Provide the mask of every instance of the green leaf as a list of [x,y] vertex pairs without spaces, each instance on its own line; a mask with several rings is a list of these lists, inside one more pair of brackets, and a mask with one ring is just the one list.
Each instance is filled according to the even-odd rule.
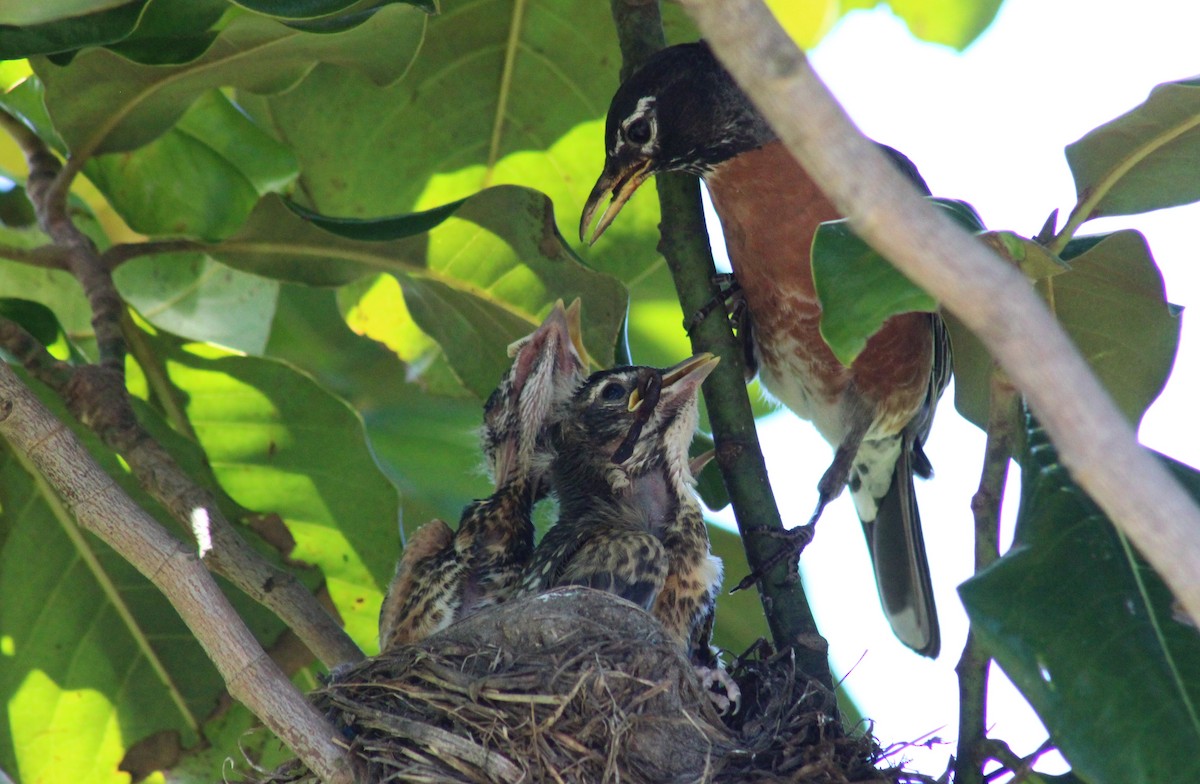
[[[422,210],[454,202],[490,186],[509,183],[538,188],[554,202],[559,232],[575,243],[580,208],[604,166],[603,117],[619,82],[621,59],[615,35],[595,32],[613,29],[609,7],[593,0],[565,0],[553,4],[465,3],[431,20],[421,54],[401,81],[382,90],[346,70],[320,69],[295,90],[263,99],[239,95],[238,100],[296,150],[302,169],[297,198],[321,214],[365,218]],[[596,246],[580,251],[589,266],[627,281],[635,304],[671,307],[676,294],[656,250],[658,207],[653,187],[643,187]],[[664,7],[669,40],[694,40],[697,36],[678,8]],[[666,340],[678,336],[682,351],[672,351],[673,362],[688,352],[680,318],[674,319]],[[378,143],[347,145],[345,138],[367,138]]]
[[231,86],[258,93],[287,91],[305,77],[318,63],[325,62],[360,71],[379,85],[398,79],[415,55],[423,33],[426,14],[408,5],[391,5],[376,12],[355,28],[334,34],[309,34],[256,14],[235,16],[201,57],[181,65],[141,65],[102,49],[84,51],[67,67],[56,66],[42,58],[32,62],[46,89],[46,104],[57,129],[74,155],[84,159],[96,154],[132,150],[164,134],[199,96],[212,88]]
[[348,406],[292,367],[275,361],[226,354],[214,348],[195,344],[180,345],[162,335],[151,339],[173,385],[181,391],[183,409],[222,489],[240,506],[262,513],[278,513],[297,542],[290,558],[321,567],[331,596],[349,632],[364,648],[376,645],[378,608],[398,554],[394,532],[399,512],[397,492],[381,473],[366,442],[360,417]]
[[[534,330],[555,299],[581,296],[584,301],[584,340],[590,352],[601,362],[609,360],[626,302],[619,282],[581,266],[562,241],[551,220],[551,205],[543,195],[527,189],[505,186],[492,188],[437,214],[441,220],[431,232],[389,241],[363,242],[348,237],[396,236],[425,229],[431,221],[420,215],[380,221],[336,222],[337,235],[317,226],[331,226],[330,222],[305,220],[276,197],[265,197],[240,233],[214,248],[213,255],[231,266],[284,280],[320,285],[341,285],[383,271],[396,276],[403,289],[405,302],[420,328],[437,341],[464,384],[482,399],[488,395],[508,364],[506,345]],[[396,232],[381,236],[381,222]]]
[[[963,50],[984,32],[995,17],[1002,0],[886,0],[892,11],[904,21],[914,36],[926,41],[942,44]],[[850,10],[876,8],[884,0],[841,0],[842,15]]]
[[44,0],[6,0],[0,11],[0,60],[19,59],[35,55],[73,51],[83,47],[110,44],[127,37],[135,28],[147,0],[72,0],[49,3]]
[[251,354],[263,354],[269,336],[280,283],[229,267],[201,254],[184,254],[172,256],[152,256],[131,260],[117,269],[114,277],[121,295],[150,322],[173,333],[195,340],[213,343]]
[[[1162,278],[1141,233],[1130,230],[1072,240],[1062,255],[1071,269],[1037,283],[1037,288],[1095,373],[1131,422],[1136,424],[1161,391],[1172,368],[1179,340],[1180,319],[1166,299]],[[960,414],[981,428],[986,427],[992,360],[984,347],[954,316],[946,316],[954,348],[955,404]]]
[[0,26],[30,26],[90,15],[112,10],[125,6],[142,6],[147,0],[57,0],[50,2],[44,0],[6,0],[4,7],[0,11]]
[[172,65],[186,63],[200,57],[216,37],[218,23],[230,7],[226,0],[152,0],[146,5],[135,30],[127,37],[107,47],[133,61],[148,65]]
[[[1022,494],[1014,545],[1001,560],[959,587],[975,633],[1036,710],[1078,776],[1092,784],[1152,784],[1200,780],[1200,715],[1200,637],[1194,628],[1172,619],[1170,591],[1081,490],[1074,485],[1043,430],[1029,420],[1025,451],[1021,454]],[[1196,498],[1200,498],[1200,474],[1185,465],[1161,458]]]
[[[68,338],[51,310],[40,303],[14,298],[0,298],[0,317],[8,319],[22,327],[57,359],[66,361],[71,355],[71,348]],[[0,347],[0,355],[7,353]]]
[[218,91],[213,90],[198,98],[174,128],[148,145],[129,153],[104,155],[89,161],[83,170],[130,227],[143,234],[216,239],[232,234],[246,219],[262,194],[283,189],[299,174],[292,154],[248,119]]
[[[398,361],[396,355],[378,343],[351,332],[338,313],[332,292],[284,283],[268,352],[311,372],[321,384],[350,401],[364,418],[372,449],[385,473],[401,491],[404,528],[410,532],[434,517],[456,522],[465,504],[492,491],[482,467],[477,431],[482,419],[482,402],[473,396],[451,398],[427,393],[406,378],[407,369]],[[388,525],[388,533],[395,535],[395,528]]]
[[363,0],[231,0],[238,5],[249,10],[276,18],[298,20],[313,19],[349,11],[361,12],[394,2],[407,2],[431,13],[435,10],[430,0],[376,0],[364,3]]
[[1075,182],[1079,201],[1077,209],[1083,220],[1109,215],[1131,214],[1193,202],[1200,199],[1200,180],[1192,175],[1200,166],[1200,80],[1193,79],[1159,85],[1153,89],[1145,102],[1127,113],[1095,129],[1065,149]]
[[24,188],[15,184],[0,183],[0,188],[7,187],[0,191],[0,226],[15,229],[27,229],[36,226],[36,213]]
[[[92,535],[80,531],[52,491],[17,456],[0,443],[0,590],[6,597],[29,596],[30,601],[6,602],[0,621],[0,654],[6,663],[0,669],[0,695],[7,707],[0,714],[0,766],[24,781],[127,782],[128,777],[116,769],[127,748],[137,741],[164,729],[179,733],[185,747],[197,743],[199,723],[216,708],[224,689],[220,677],[172,607],[136,570]],[[79,435],[104,470],[144,508],[153,513],[157,509],[115,457],[76,425],[72,417],[37,384],[30,384],[52,411]],[[274,639],[282,624],[240,595],[231,596],[260,639]],[[151,414],[142,406],[139,416]]]
[[[915,311],[934,312],[938,307],[938,302],[906,277],[881,255],[854,234],[846,220],[822,223],[815,233],[812,249],[812,271],[815,289],[822,306],[820,328],[823,337],[839,360],[848,367],[887,319],[898,314]],[[931,198],[932,203],[969,231],[982,231],[982,221],[971,205],[959,200]]]
[[890,316],[912,311],[935,311],[938,303],[853,233],[846,219],[821,224],[815,234],[812,247],[812,272],[817,295],[822,307],[820,326],[822,336],[842,364],[849,366],[866,345],[867,341]]
[[728,587],[734,585],[750,572],[741,536],[715,525],[709,524],[708,529],[713,553],[722,559],[724,566],[723,587],[717,598],[716,622],[714,630],[714,645],[738,655],[760,638],[769,638],[769,632],[758,593],[754,590],[747,590],[729,595]]
[[1166,301],[1163,280],[1144,237],[1137,231],[1127,230],[1097,237],[1082,238],[1069,244],[1061,256],[1070,263],[1072,272],[1049,279],[1041,288],[1056,315],[1126,416],[1136,425],[1162,390],[1173,365],[1179,341],[1180,323],[1178,312]]

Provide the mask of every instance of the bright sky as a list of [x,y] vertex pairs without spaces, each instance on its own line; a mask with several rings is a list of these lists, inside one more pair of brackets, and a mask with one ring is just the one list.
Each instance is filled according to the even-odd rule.
[[[1063,220],[1076,198],[1062,149],[1093,128],[1140,104],[1154,85],[1197,75],[1195,31],[1200,28],[1200,4],[1161,0],[1111,5],[1077,0],[1006,0],[992,27],[964,54],[915,41],[889,11],[861,12],[848,16],[812,55],[818,71],[867,135],[902,150],[917,164],[935,194],[971,201],[990,227],[1032,236],[1056,206]],[[826,509],[817,538],[803,554],[803,574],[821,628],[829,639],[834,666],[864,713],[876,721],[875,731],[884,745],[933,733],[952,744],[957,740],[957,683],[953,670],[966,639],[966,618],[954,589],[970,575],[972,559],[970,499],[978,484],[984,435],[954,412],[951,389],[943,399],[927,450],[937,474],[917,486],[942,627],[943,652],[936,662],[917,657],[893,638],[880,610],[862,534],[847,494]],[[816,483],[832,454],[810,425],[785,412],[772,416],[759,431],[785,521],[806,521],[816,502]],[[1140,434],[1145,444],[1192,465],[1200,466],[1194,404],[1200,397],[1200,330],[1186,314],[1176,367],[1165,391],[1145,419]],[[1194,248],[1200,205],[1085,224],[1083,234],[1132,227],[1144,232],[1165,278],[1168,299],[1191,309],[1200,308],[1200,273]],[[1040,721],[994,668],[989,721],[992,737],[1003,739],[1018,753],[1031,753],[1045,737]],[[953,745],[908,754],[917,768],[935,776],[944,769]],[[1020,483],[1011,481],[1004,515],[1010,539]],[[1063,770],[1048,759],[1047,773]]]

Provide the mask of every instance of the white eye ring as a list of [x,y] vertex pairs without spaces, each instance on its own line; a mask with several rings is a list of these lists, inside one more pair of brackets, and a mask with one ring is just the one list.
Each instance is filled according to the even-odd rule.
[[639,99],[634,111],[621,123],[618,146],[629,145],[644,151],[652,152],[656,148],[657,136],[657,122],[655,108],[656,99],[651,96]]

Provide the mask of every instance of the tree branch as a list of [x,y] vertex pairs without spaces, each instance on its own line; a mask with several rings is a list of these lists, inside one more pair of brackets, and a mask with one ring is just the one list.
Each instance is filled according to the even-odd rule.
[[231,694],[254,712],[322,781],[350,784],[354,779],[346,753],[334,742],[335,732],[273,663],[188,546],[168,534],[103,472],[67,427],[55,419],[6,364],[0,362],[0,433],[59,493],[81,527],[100,537],[160,589],[185,621],[220,672]]
[[124,376],[125,345],[120,328],[120,317],[125,307],[108,270],[100,261],[96,246],[74,223],[67,208],[67,191],[59,187],[60,162],[43,141],[26,125],[9,113],[0,109],[0,125],[11,135],[23,152],[29,169],[27,192],[36,212],[41,228],[64,254],[66,267],[80,283],[88,300],[92,313],[92,322],[100,357],[100,365]]
[[[971,502],[975,523],[975,554],[974,573],[978,573],[999,559],[998,533],[1003,494],[1016,434],[1018,396],[1003,371],[996,367],[992,371],[986,446],[979,488]],[[983,767],[987,757],[986,701],[990,658],[982,648],[974,632],[969,630],[967,641],[956,669],[959,685],[959,734],[954,766],[956,784],[983,784]]]
[[861,237],[932,294],[978,336],[1020,390],[1058,448],[1062,460],[1077,481],[1157,570],[1193,619],[1200,621],[1200,509],[1162,465],[1136,443],[1135,433],[1025,278],[1015,269],[927,204],[869,140],[862,136],[760,0],[681,0],[719,57],[799,161],[844,214]]
[[[746,371],[740,342],[734,337],[723,309],[718,309],[690,332],[695,351],[711,351],[722,359],[703,387],[716,446],[717,458],[733,507],[752,571],[760,568],[780,545],[778,541],[751,531],[769,529],[784,529],[768,478],[746,389]],[[696,313],[718,293],[711,279],[715,273],[696,177],[672,173],[656,177],[662,215],[660,248],[672,273],[684,314]],[[797,580],[789,562],[780,563],[759,581],[760,596],[776,647],[796,650],[797,671],[833,690],[833,680],[828,661],[828,644],[818,631],[801,582]],[[665,43],[658,3],[641,0],[611,0],[623,56],[622,77],[628,76]]]
[[66,256],[61,249],[54,245],[45,245],[30,249],[0,244],[0,257],[32,266],[53,269],[67,270]]
[[31,374],[61,397],[78,420],[97,434],[105,445],[124,457],[143,489],[161,504],[199,542],[199,556],[213,571],[227,578],[253,599],[268,608],[291,628],[327,667],[363,659],[362,651],[294,574],[274,566],[244,540],[222,512],[212,494],[192,481],[170,454],[140,425],[122,382],[110,370],[94,365],[75,367],[55,359],[32,336],[14,322],[0,317],[0,345],[14,355]]

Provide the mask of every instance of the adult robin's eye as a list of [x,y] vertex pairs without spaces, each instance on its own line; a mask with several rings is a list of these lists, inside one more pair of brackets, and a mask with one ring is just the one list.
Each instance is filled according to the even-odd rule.
[[601,396],[604,401],[616,401],[624,399],[627,393],[626,389],[622,384],[614,382],[610,382],[603,387],[601,391]]
[[630,143],[637,145],[642,145],[650,141],[651,135],[651,125],[645,117],[639,117],[627,125],[624,130],[626,138]]

